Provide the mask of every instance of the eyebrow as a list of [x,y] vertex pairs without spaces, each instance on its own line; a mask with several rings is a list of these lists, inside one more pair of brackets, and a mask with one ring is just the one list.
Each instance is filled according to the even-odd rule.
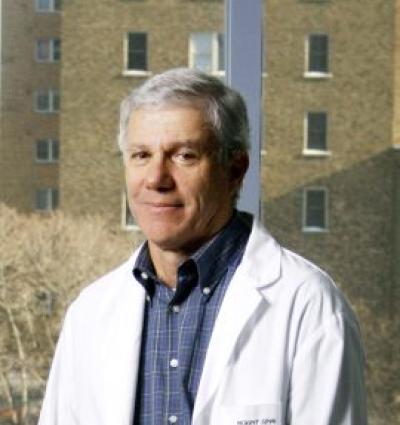
[[[173,148],[181,147],[194,148],[198,149],[199,147],[202,151],[208,144],[208,142],[202,143],[197,142],[199,141],[188,139],[184,140],[180,140],[178,139],[176,140],[170,141],[167,146]],[[128,150],[144,149],[148,149],[152,147],[152,144],[138,143],[138,145],[134,142],[128,144],[127,149]]]

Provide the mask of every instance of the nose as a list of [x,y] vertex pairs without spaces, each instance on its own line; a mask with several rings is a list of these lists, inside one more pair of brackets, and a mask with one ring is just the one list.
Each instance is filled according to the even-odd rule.
[[146,172],[146,187],[149,189],[159,191],[166,191],[172,189],[174,186],[174,182],[169,165],[167,159],[162,155],[155,155],[151,160],[148,165]]

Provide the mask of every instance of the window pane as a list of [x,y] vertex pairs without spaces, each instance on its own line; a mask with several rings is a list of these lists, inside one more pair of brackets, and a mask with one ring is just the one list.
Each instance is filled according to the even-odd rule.
[[47,61],[49,58],[49,44],[48,40],[37,40],[36,47],[36,54],[37,60],[42,61]]
[[128,59],[127,63],[128,69],[133,70],[147,70],[147,33],[128,33]]
[[52,140],[52,159],[55,161],[59,160],[59,141],[57,140]]
[[52,111],[59,111],[60,107],[60,99],[59,92],[58,90],[54,90],[52,93]]
[[38,189],[40,190],[36,190],[36,193],[35,206],[37,210],[47,210],[48,208],[48,189]]
[[55,61],[59,61],[61,58],[61,48],[60,50],[61,45],[61,41],[59,39],[55,39],[51,42],[53,42],[53,55],[52,59]]
[[191,34],[192,58],[192,66],[197,69],[206,72],[212,72],[212,41],[213,33],[200,32]]
[[308,114],[308,130],[307,149],[326,150],[327,146],[326,140],[327,130],[327,113],[312,112]]
[[309,39],[309,71],[320,72],[328,72],[328,36],[324,34],[319,35],[311,35]]
[[62,4],[62,0],[54,0],[54,10],[61,10]]
[[306,194],[306,227],[326,228],[325,217],[325,191],[321,190],[308,190]]
[[49,158],[49,145],[47,140],[40,140],[36,142],[36,157],[38,160],[47,161]]
[[37,6],[38,10],[41,10],[46,11],[50,10],[50,1],[52,0],[37,0]]
[[48,111],[49,109],[49,94],[46,92],[42,91],[38,91],[37,93],[36,100],[36,107],[38,111]]
[[51,189],[51,208],[54,209],[58,208],[59,200],[59,194],[58,189]]

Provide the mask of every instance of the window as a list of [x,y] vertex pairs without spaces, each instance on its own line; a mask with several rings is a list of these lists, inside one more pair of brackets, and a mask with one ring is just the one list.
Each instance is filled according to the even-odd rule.
[[223,34],[212,32],[198,32],[190,34],[189,53],[189,66],[200,70],[204,72],[215,73],[223,72],[225,68],[224,57],[224,39]]
[[312,188],[305,188],[303,195],[303,231],[314,232],[326,231],[328,228],[327,208],[328,204],[328,193],[326,188],[319,188],[316,187]]
[[306,74],[309,76],[325,76],[329,75],[329,40],[328,35],[324,34],[311,34],[308,39],[308,47],[307,70]]
[[49,89],[47,90],[37,90],[35,94],[35,111],[43,113],[54,113],[59,111],[60,105],[60,98],[58,90]]
[[56,209],[58,206],[58,199],[59,195],[58,193],[58,189],[50,188],[42,188],[36,190],[35,206],[36,210],[41,211],[50,211]]
[[129,230],[134,229],[138,229],[138,227],[134,218],[130,211],[129,205],[127,199],[126,191],[124,190],[123,189],[122,196],[122,227],[125,229]]
[[308,154],[319,153],[328,153],[327,148],[327,112],[307,112],[305,120],[305,149],[304,153]]
[[59,159],[59,144],[58,140],[48,139],[44,140],[36,140],[36,161],[42,163],[48,163],[57,162]]
[[126,37],[125,46],[125,72],[129,74],[130,73],[146,73],[148,68],[147,57],[147,33],[141,32],[129,32]]
[[61,9],[61,5],[62,1],[60,0],[36,0],[36,10],[39,12],[51,12],[60,11]]
[[61,57],[61,52],[60,47],[61,43],[59,39],[40,39],[36,41],[36,60],[39,62],[58,62]]

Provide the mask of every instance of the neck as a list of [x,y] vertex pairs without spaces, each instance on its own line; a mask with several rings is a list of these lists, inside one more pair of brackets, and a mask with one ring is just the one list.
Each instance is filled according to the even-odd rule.
[[149,250],[150,254],[156,273],[157,277],[170,288],[175,288],[177,283],[176,281],[177,277],[177,270],[180,265],[186,260],[190,257],[190,255],[179,252],[163,250],[153,244],[149,242]]

